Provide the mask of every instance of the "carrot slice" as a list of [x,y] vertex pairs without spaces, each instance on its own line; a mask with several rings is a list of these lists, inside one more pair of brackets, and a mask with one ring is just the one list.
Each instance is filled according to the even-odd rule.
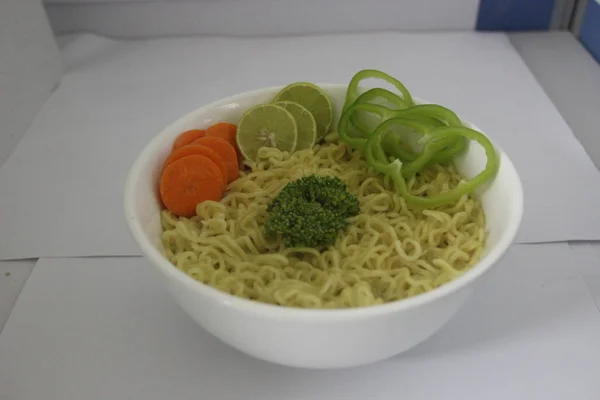
[[174,161],[165,167],[162,173],[160,181],[160,193],[163,204],[167,209],[175,215],[185,217],[193,217],[196,213],[196,206],[200,203],[207,200],[220,201],[223,191],[223,187],[222,183],[223,179],[220,169],[212,160],[205,156],[199,155],[190,155]]
[[233,146],[224,139],[217,137],[210,137],[206,136],[193,142],[194,145],[202,145],[210,148],[216,151],[220,155],[224,162],[228,172],[228,182],[230,183],[239,177],[239,171],[238,156]]
[[209,127],[206,131],[206,137],[220,137],[226,140],[237,150],[236,138],[237,132],[237,126],[233,124],[224,122],[220,122]]
[[215,163],[221,172],[223,179],[223,188],[224,190],[228,183],[228,170],[221,156],[214,150],[206,146],[190,144],[176,149],[171,153],[164,163],[164,167],[177,160],[194,154],[205,156]]
[[173,150],[187,145],[200,138],[206,136],[206,131],[202,130],[189,130],[180,134],[175,140],[173,144]]

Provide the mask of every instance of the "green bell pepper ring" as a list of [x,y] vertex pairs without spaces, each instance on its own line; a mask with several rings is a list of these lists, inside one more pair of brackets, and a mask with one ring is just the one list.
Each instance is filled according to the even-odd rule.
[[[370,104],[376,99],[380,98],[386,101],[391,107],[385,106],[387,108],[398,110],[404,109],[408,107],[405,101],[398,95],[386,89],[378,88],[374,88],[365,92],[358,96],[352,105],[361,104]],[[375,128],[370,128],[366,122],[366,118],[362,117],[355,112],[351,117],[351,122],[357,129],[365,134],[368,132],[373,130]],[[379,105],[381,104],[374,103],[374,105]]]
[[[402,110],[394,110],[382,105],[362,103],[359,97],[343,114],[338,124],[338,132],[342,141],[348,145],[358,150],[362,150],[372,131],[359,129],[359,136],[352,136],[349,131],[351,126],[357,128],[352,121],[352,117],[357,110],[377,115],[385,123],[388,119],[398,118],[399,120],[384,126],[388,127],[392,125],[399,124],[425,135],[428,131],[437,127],[446,126],[442,123],[437,126],[427,123],[426,117],[440,121],[444,120],[447,124],[455,124],[462,126],[460,119],[451,111],[443,107],[431,104],[421,105]],[[432,157],[430,163],[440,163],[447,162],[466,148],[466,139],[456,136],[453,141],[448,141],[448,145]],[[390,154],[404,162],[415,160],[418,155],[409,151],[399,141],[402,137],[392,137],[386,136],[385,147]]]
[[342,115],[338,123],[338,133],[342,141],[354,149],[362,151],[366,143],[366,138],[369,136],[370,132],[364,132],[360,131],[361,137],[354,137],[350,135],[351,117],[354,111],[362,111],[376,114],[384,120],[391,118],[394,114],[394,110],[388,108],[384,106],[371,104],[357,104],[353,103]]
[[[403,170],[403,176],[409,177],[420,171],[432,162],[431,161],[439,152],[458,140],[455,135],[451,135],[435,140],[430,140],[429,127],[416,121],[399,118],[392,118],[379,125],[371,135],[380,137],[381,149],[384,155],[388,154],[404,163]],[[390,128],[395,125],[399,125],[417,132],[422,136],[419,142],[423,143],[423,147],[419,153],[410,153],[401,146],[396,139],[401,138],[396,132],[390,132]],[[381,154],[378,149],[376,154]],[[394,138],[391,140],[385,140],[388,138]],[[381,161],[383,158],[378,157]]]
[[463,195],[473,193],[476,189],[495,176],[499,168],[499,158],[493,145],[486,136],[481,133],[466,127],[446,127],[435,130],[428,135],[427,142],[436,142],[443,144],[447,138],[458,137],[476,141],[484,148],[487,158],[486,166],[483,171],[467,182],[463,183],[448,191],[432,197],[422,197],[413,195],[409,193],[403,171],[403,163],[397,159],[391,162],[387,162],[381,154],[385,154],[381,146],[381,132],[376,132],[368,138],[365,148],[365,154],[368,164],[379,172],[388,175],[394,181],[397,193],[410,205],[423,208],[433,208],[457,202]]
[[383,80],[393,85],[401,93],[403,101],[409,106],[414,105],[411,94],[401,82],[389,75],[383,72],[376,70],[365,69],[360,71],[354,75],[349,84],[346,95],[346,100],[343,109],[344,111],[355,101],[358,96],[358,87],[360,82],[365,79],[374,78]]

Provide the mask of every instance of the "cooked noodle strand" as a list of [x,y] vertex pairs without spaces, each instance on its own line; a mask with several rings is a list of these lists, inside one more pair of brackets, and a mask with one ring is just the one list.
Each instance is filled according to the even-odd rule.
[[[167,211],[162,212],[164,254],[175,266],[196,280],[236,296],[276,305],[307,308],[344,308],[368,306],[399,300],[431,290],[456,278],[476,262],[481,255],[486,237],[484,213],[479,202],[473,197],[463,196],[456,203],[430,210],[411,208],[396,194],[390,179],[371,170],[358,153],[348,148],[333,134],[327,137],[325,143],[290,155],[273,148],[261,148],[256,162],[250,164],[229,187],[226,196],[219,202],[204,201],[197,208],[197,216],[190,219],[175,217]],[[314,173],[338,177],[346,183],[349,191],[359,197],[362,212],[349,220],[350,224],[333,245],[322,252],[308,248],[285,249],[278,239],[266,237],[263,226],[267,216],[267,206],[287,183]],[[434,165],[425,170],[409,182],[411,193],[431,197],[455,186],[463,179],[453,166]]]

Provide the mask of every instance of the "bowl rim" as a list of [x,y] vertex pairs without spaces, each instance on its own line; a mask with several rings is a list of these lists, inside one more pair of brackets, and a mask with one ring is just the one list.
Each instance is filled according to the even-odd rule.
[[[327,323],[342,320],[367,318],[414,309],[442,298],[467,286],[485,273],[503,257],[516,236],[522,222],[524,197],[521,179],[513,163],[503,150],[492,141],[500,157],[500,169],[506,169],[514,179],[511,197],[512,208],[514,212],[506,230],[502,234],[497,244],[483,257],[467,271],[451,281],[433,290],[404,299],[377,305],[342,309],[310,309],[295,307],[283,307],[238,297],[221,291],[198,281],[176,268],[151,242],[146,236],[140,222],[136,217],[135,208],[135,187],[144,170],[150,162],[150,155],[157,151],[164,138],[174,127],[182,124],[200,112],[246,98],[280,90],[286,85],[277,85],[238,93],[208,103],[189,112],[166,126],[140,152],[129,170],[125,184],[123,202],[125,216],[131,235],[142,251],[143,256],[168,280],[174,280],[206,299],[225,307],[236,309],[244,313],[282,320],[322,322]],[[316,84],[326,90],[347,88],[347,84]],[[464,123],[481,132],[475,125],[461,118]],[[429,102],[413,96],[416,103],[429,103]]]

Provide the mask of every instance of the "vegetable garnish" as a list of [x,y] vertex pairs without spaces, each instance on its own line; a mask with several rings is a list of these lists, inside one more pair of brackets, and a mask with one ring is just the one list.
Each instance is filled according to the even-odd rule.
[[[354,75],[348,86],[345,103],[343,108],[344,113],[350,105],[355,102],[358,96],[358,88],[361,81],[371,78],[381,79],[391,84],[402,94],[402,98],[398,97],[397,102],[401,104],[401,108],[412,107],[414,104],[411,94],[403,84],[393,77],[383,72],[376,70],[366,69],[360,71]],[[393,94],[393,93],[383,89],[387,92]]]
[[223,179],[223,188],[224,190],[228,183],[228,170],[221,156],[214,150],[206,146],[190,144],[176,149],[171,153],[164,163],[164,167],[177,160],[195,154],[205,156],[215,163],[221,172]]
[[176,216],[187,217],[195,216],[197,204],[207,200],[220,201],[223,190],[223,179],[221,171],[218,167],[212,160],[205,156],[199,155],[189,155],[172,162],[163,169],[160,181],[160,193],[162,201],[166,208]]
[[[401,110],[408,107],[405,101],[400,97],[394,93],[386,89],[380,88],[372,88],[357,97],[353,104],[371,104],[380,105],[395,110]],[[366,133],[375,128],[378,124],[368,123],[372,120],[381,123],[380,116],[373,119],[372,116],[364,116],[357,110],[352,113],[351,122],[359,131]]]
[[206,129],[206,137],[219,137],[226,140],[228,142],[235,148],[237,147],[236,142],[237,126],[234,124],[224,122],[220,122],[213,125]]
[[206,131],[197,129],[189,130],[182,133],[176,138],[173,144],[173,150],[190,144],[194,141],[206,135]]
[[276,104],[267,103],[269,104],[259,104],[251,107],[244,112],[238,123],[237,144],[240,151],[245,158],[250,161],[254,161],[260,148],[267,147],[277,148],[279,150],[291,153],[295,151],[298,138],[298,128],[296,120],[292,114],[284,108]]
[[358,214],[360,209],[357,197],[348,192],[346,186],[339,178],[310,175],[287,184],[273,200],[267,208],[269,215],[265,225],[265,231],[268,236],[280,235],[286,247],[311,247],[326,246],[334,243],[340,231],[346,227],[348,223],[347,219]]
[[283,88],[274,98],[273,102],[289,101],[297,103],[306,108],[312,115],[317,126],[317,135],[321,137],[325,136],[331,126],[333,115],[332,105],[328,96],[321,88],[314,84],[309,82],[295,82]]
[[[366,137],[381,123],[390,118],[403,118],[427,125],[420,130],[421,134],[434,128],[446,126],[463,126],[461,121],[455,113],[444,107],[434,104],[427,104],[415,105],[411,107],[394,109],[382,105],[369,103],[378,98],[384,98],[388,104],[400,106],[403,100],[395,94],[384,89],[374,88],[357,97],[355,102],[348,107],[342,117],[350,120],[340,120],[340,124],[344,123],[344,132],[349,128],[346,124],[351,123],[354,131],[358,130],[359,135]],[[433,162],[447,162],[466,148],[467,142],[462,138],[457,137]],[[404,161],[403,157],[399,155],[400,159]]]
[[365,155],[368,163],[374,169],[389,176],[393,179],[398,193],[411,205],[424,208],[432,208],[458,201],[463,195],[472,193],[480,186],[495,176],[499,166],[499,160],[495,149],[491,142],[482,133],[466,127],[444,127],[430,133],[426,138],[426,144],[420,157],[411,164],[407,164],[405,168],[410,168],[413,174],[421,170],[422,168],[437,150],[444,148],[448,140],[457,137],[461,137],[476,141],[483,146],[487,157],[487,162],[484,170],[466,183],[462,183],[456,187],[433,197],[423,197],[412,195],[408,190],[403,171],[403,163],[398,159],[389,162],[381,145],[381,139],[382,129],[378,129],[370,136],[365,147]]
[[297,128],[297,137],[296,144],[294,151],[309,149],[313,147],[317,138],[317,124],[311,112],[303,106],[297,103],[290,101],[281,101],[274,104],[286,109],[292,115],[295,120]]
[[[390,176],[395,183],[397,192],[411,205],[426,208],[431,208],[455,202],[463,195],[473,193],[476,189],[495,176],[499,167],[499,159],[494,147],[487,137],[481,133],[465,127],[455,113],[441,106],[432,104],[415,105],[407,89],[398,81],[392,77],[379,71],[365,70],[357,73],[353,78],[348,88],[343,112],[338,124],[338,133],[341,141],[353,148],[363,152],[369,165],[377,171]],[[448,162],[467,148],[467,142],[472,140],[477,142],[484,148],[488,159],[484,170],[471,180],[434,197],[421,197],[410,194],[407,187],[406,180],[423,170],[428,165]],[[357,94],[359,82],[367,78],[379,78],[393,84],[401,93],[402,97],[384,89],[372,89],[360,95]],[[378,98],[385,99],[385,105],[371,103]]]
[[227,180],[229,184],[239,177],[238,157],[235,149],[229,142],[222,138],[218,137],[203,137],[193,142],[194,145],[202,145],[210,148],[220,155],[227,169]]
[[[407,88],[394,77],[377,70],[363,70],[355,74],[347,88],[344,105],[337,127],[340,140],[348,146],[360,151],[372,168],[389,176],[395,183],[397,193],[412,205],[428,208],[456,202],[463,195],[473,193],[476,189],[495,176],[499,168],[499,159],[493,145],[485,135],[465,127],[459,117],[449,109],[435,104],[416,104]],[[177,182],[171,165],[199,154],[219,171],[222,179],[221,194],[229,183],[239,177],[239,154],[253,162],[260,147],[275,147],[282,151],[291,153],[312,147],[318,138],[327,132],[331,121],[332,109],[331,101],[323,90],[312,83],[297,82],[284,87],[273,99],[274,103],[256,105],[248,109],[237,124],[219,122],[204,130],[197,129],[184,132],[178,136],[173,145],[173,151],[165,163],[163,173],[168,182]],[[318,243],[331,243],[348,215],[330,209],[320,202],[299,195],[288,202],[299,207],[289,215],[278,211],[286,208],[278,205],[281,200],[275,201],[271,207],[272,215],[268,223],[268,232],[281,234],[287,245],[312,247]],[[474,178],[434,197],[419,197],[409,193],[407,181],[430,165],[450,162],[466,149],[469,141],[475,141],[484,147],[488,159],[484,170]],[[304,221],[326,220],[321,229],[309,229],[309,233],[298,234],[284,230],[286,219],[300,218]],[[314,177],[300,183],[292,182],[281,195],[291,191],[314,190],[330,178]],[[375,87],[360,93],[359,83],[372,78],[382,80],[392,85],[397,92]],[[191,186],[184,173],[179,179],[183,185]],[[332,186],[327,190],[341,190],[339,185],[329,182]]]

